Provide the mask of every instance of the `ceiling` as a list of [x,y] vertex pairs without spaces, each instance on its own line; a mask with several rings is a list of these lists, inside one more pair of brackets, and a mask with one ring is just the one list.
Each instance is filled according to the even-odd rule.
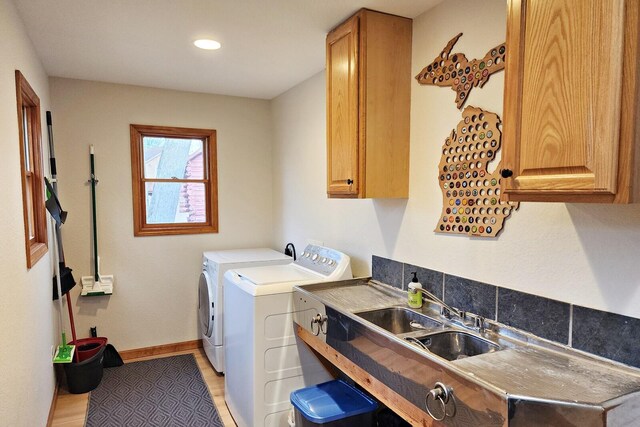
[[[325,62],[325,36],[328,31],[362,7],[414,18],[443,0],[127,0],[14,0],[37,52],[48,75],[55,76],[198,92],[271,99],[322,70]],[[222,49],[215,51],[204,51],[193,46],[192,41],[200,38],[212,38],[222,43]]]

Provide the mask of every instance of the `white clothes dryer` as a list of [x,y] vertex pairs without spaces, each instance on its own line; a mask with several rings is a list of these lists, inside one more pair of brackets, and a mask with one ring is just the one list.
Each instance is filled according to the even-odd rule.
[[225,371],[224,356],[223,313],[223,277],[226,271],[233,268],[290,264],[294,260],[290,257],[272,249],[264,248],[246,249],[211,251],[203,252],[202,271],[199,281],[198,300],[199,320],[205,353],[216,371],[221,373]]
[[234,269],[225,273],[225,322],[224,326],[226,367],[225,382],[225,401],[238,427],[278,427],[287,426],[287,416],[291,408],[289,395],[292,391],[333,379],[309,348],[297,338],[293,321],[293,286],[352,278],[350,258],[341,252],[318,246],[308,245],[298,260],[291,264],[265,267]]

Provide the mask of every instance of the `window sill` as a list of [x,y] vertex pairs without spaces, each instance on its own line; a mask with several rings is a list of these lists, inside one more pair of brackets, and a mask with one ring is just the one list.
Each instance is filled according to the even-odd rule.
[[138,237],[143,236],[181,235],[188,234],[199,234],[218,233],[218,229],[217,225],[210,225],[202,224],[204,225],[192,226],[186,226],[182,227],[178,226],[158,226],[139,228],[134,229],[134,236]]
[[27,257],[27,268],[29,269],[33,267],[48,251],[48,246],[44,243],[34,243],[29,246]]

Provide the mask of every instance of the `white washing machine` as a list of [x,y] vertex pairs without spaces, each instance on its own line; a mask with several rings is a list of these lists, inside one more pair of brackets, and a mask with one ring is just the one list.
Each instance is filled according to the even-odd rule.
[[293,287],[297,285],[352,278],[350,258],[341,252],[318,246],[308,245],[296,262],[286,265],[229,270],[225,275],[225,322],[224,326],[226,367],[225,382],[225,400],[232,415],[239,427],[278,427],[287,426],[287,415],[291,408],[289,396],[292,391],[333,379],[309,348],[297,338],[293,321]]
[[232,268],[289,264],[294,260],[290,257],[272,249],[264,248],[244,249],[215,251],[203,252],[202,273],[199,280],[198,301],[199,317],[204,349],[215,370],[221,373],[225,371],[224,362],[223,319],[223,277],[226,271]]

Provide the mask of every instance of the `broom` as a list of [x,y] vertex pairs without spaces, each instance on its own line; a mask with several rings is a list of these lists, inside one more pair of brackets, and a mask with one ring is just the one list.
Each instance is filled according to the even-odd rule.
[[113,292],[114,275],[104,275],[100,274],[100,260],[98,254],[97,231],[96,185],[98,181],[95,176],[95,165],[94,146],[90,144],[90,171],[91,173],[89,182],[91,186],[93,237],[93,252],[94,272],[94,276],[85,276],[81,277],[82,289],[81,296],[111,295]]
[[[59,308],[59,318],[61,330],[61,344],[58,346],[53,358],[53,363],[70,363],[73,361],[73,357],[75,350],[75,345],[68,345],[67,342],[63,318],[63,307],[62,298],[58,298]],[[60,273],[60,268],[57,249],[57,236],[54,236],[53,243],[54,241],[54,251],[56,276],[56,280],[58,295],[62,295]],[[52,215],[52,224],[55,228],[55,220]]]

